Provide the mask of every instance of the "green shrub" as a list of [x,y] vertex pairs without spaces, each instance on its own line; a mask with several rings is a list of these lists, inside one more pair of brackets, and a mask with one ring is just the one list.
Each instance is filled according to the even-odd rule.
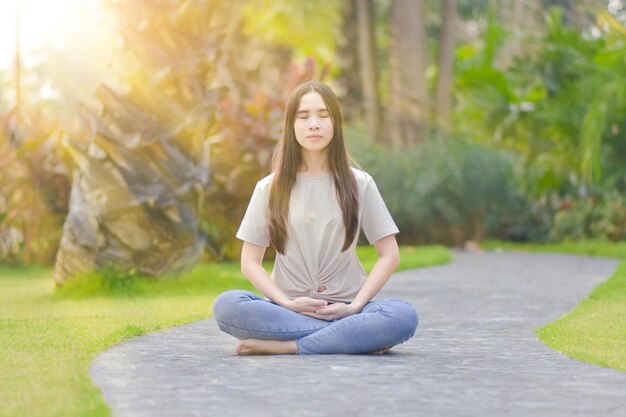
[[31,122],[40,129],[26,132],[29,136],[20,143],[9,143],[6,127],[0,123],[0,264],[11,265],[36,264],[45,265],[53,262],[60,238],[64,215],[67,211],[66,198],[69,192],[69,181],[66,174],[67,170],[61,161],[60,152],[50,151],[49,147],[40,144],[48,138],[40,131],[47,131],[46,120],[40,120],[33,114]]
[[567,240],[577,240],[589,238],[616,241],[626,239],[626,196],[616,191],[612,191],[598,196],[590,196],[564,199],[559,210],[554,217],[554,223],[549,234],[549,238],[554,241]]
[[592,215],[593,204],[590,199],[584,199],[572,204],[568,201],[565,202],[563,209],[556,213],[554,219],[554,223],[549,233],[549,238],[554,241],[567,240],[581,240],[588,236],[588,230]]
[[517,204],[512,212],[513,216],[502,220],[507,226],[499,236],[503,239],[520,242],[545,242],[553,225],[555,213],[557,213],[562,202],[558,195],[554,193],[544,195],[537,200],[531,201],[528,196],[523,196],[521,192],[517,199]]
[[469,239],[477,240],[487,236],[499,236],[509,225],[503,220],[515,218],[515,208],[521,200],[512,184],[512,171],[511,156],[459,138],[453,138],[441,141],[431,140],[418,145],[386,146],[371,142],[360,128],[353,126],[347,129],[348,145],[353,156],[375,179],[388,207],[401,232],[397,239],[404,244],[435,242],[458,245]]

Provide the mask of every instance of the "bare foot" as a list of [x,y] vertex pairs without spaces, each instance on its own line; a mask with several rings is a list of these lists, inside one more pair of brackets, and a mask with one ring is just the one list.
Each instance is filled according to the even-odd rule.
[[381,355],[382,355],[390,351],[390,348],[384,348],[380,349],[370,352],[370,354]]
[[295,341],[259,340],[261,339],[246,339],[238,342],[235,348],[235,355],[261,355],[284,354],[297,354],[297,345]]

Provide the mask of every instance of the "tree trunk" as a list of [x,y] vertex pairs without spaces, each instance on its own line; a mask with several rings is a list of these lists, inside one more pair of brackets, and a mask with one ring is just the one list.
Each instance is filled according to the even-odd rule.
[[360,65],[360,72],[366,123],[370,134],[378,141],[382,140],[380,128],[380,122],[381,118],[378,88],[378,64],[376,43],[375,36],[375,14],[374,5],[372,0],[357,0],[356,4],[357,8],[358,24],[358,38]]
[[339,85],[337,93],[339,99],[342,105],[342,113],[345,120],[352,120],[362,118],[363,100],[360,78],[360,65],[358,52],[354,47],[358,43],[357,14],[357,0],[346,0],[343,5],[341,30],[337,42],[337,64],[340,70],[340,75],[337,81]]
[[436,116],[438,133],[443,134],[449,133],[451,123],[452,87],[453,55],[454,51],[456,19],[456,4],[455,0],[445,0],[442,12],[442,25],[440,41],[439,71],[436,90],[436,101],[435,112]]
[[390,49],[390,79],[391,95],[388,121],[390,133],[395,143],[415,143],[425,139],[428,127],[428,99],[425,75],[427,56],[424,4],[422,0],[393,0],[391,4],[390,17],[391,42]]

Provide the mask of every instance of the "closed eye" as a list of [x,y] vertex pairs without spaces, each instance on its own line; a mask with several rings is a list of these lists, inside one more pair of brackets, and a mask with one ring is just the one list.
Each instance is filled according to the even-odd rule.
[[[330,117],[330,112],[326,109],[320,109],[312,112],[317,113],[318,117],[322,118],[326,118]],[[308,110],[304,110],[297,112],[297,118],[302,119],[307,119],[310,115],[310,111]]]

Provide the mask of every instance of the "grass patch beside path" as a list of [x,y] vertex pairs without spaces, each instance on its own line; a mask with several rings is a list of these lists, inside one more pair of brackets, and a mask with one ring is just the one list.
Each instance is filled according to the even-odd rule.
[[497,242],[489,242],[483,246],[491,249],[495,248],[580,254],[615,258],[623,260],[614,273],[608,280],[596,287],[592,293],[571,312],[564,317],[536,330],[539,338],[550,347],[577,359],[621,370],[626,372],[626,242],[581,241],[544,245],[516,244]]
[[[407,246],[401,246],[400,249],[401,262],[397,270],[399,271],[449,263],[451,260],[451,253],[447,248],[436,245],[430,246],[421,246],[417,247]],[[371,270],[378,258],[375,246],[364,246],[357,249],[358,256],[364,268],[368,272]]]
[[518,243],[494,241],[482,242],[480,245],[486,249],[494,249],[499,248],[507,250],[518,250],[542,252],[564,253],[616,258],[626,261],[626,242],[611,242],[595,240],[585,240],[583,241],[571,241],[559,243],[534,244],[526,243]]
[[[60,291],[55,291],[51,271],[31,268],[15,270],[0,267],[0,416],[60,416],[109,416],[110,412],[99,391],[93,384],[88,373],[91,362],[99,352],[127,338],[189,322],[210,316],[214,299],[222,291],[233,288],[253,289],[240,272],[238,263],[224,264],[202,264],[180,278],[167,280],[139,279],[128,280],[112,274],[94,277]],[[402,269],[448,262],[451,256],[444,247],[402,247]],[[375,253],[365,247],[357,249],[367,271],[375,261]]]
[[250,288],[245,279],[233,275],[227,286],[224,282],[211,283],[211,274],[217,268],[213,265],[200,265],[191,274],[205,275],[206,288],[196,294],[161,296],[161,287],[168,287],[170,283],[162,282],[152,286],[156,294],[125,296],[120,288],[106,296],[76,298],[78,292],[71,293],[72,298],[65,298],[55,292],[51,272],[35,272],[26,278],[23,271],[13,275],[11,270],[0,272],[0,376],[0,416],[108,416],[110,413],[98,390],[92,383],[88,371],[91,362],[100,351],[126,338],[200,319],[209,315],[212,302],[221,289],[236,287]]

